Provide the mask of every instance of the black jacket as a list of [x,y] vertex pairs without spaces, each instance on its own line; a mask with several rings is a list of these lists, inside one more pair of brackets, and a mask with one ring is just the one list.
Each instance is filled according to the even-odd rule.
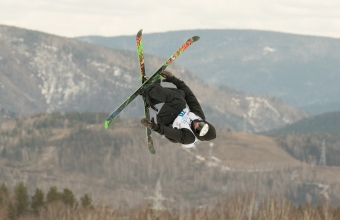
[[[195,141],[195,137],[193,133],[188,129],[176,129],[160,124],[159,124],[158,128],[154,130],[163,136],[164,134],[166,138],[175,143],[187,144],[191,144]],[[176,84],[177,89],[184,91],[185,95],[185,99],[190,109],[190,111],[205,120],[205,116],[201,107],[197,99],[189,87],[182,81],[178,79],[176,79],[172,82],[175,86]]]

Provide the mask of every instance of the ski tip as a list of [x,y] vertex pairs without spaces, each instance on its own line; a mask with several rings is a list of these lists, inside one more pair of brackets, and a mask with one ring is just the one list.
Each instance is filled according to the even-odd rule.
[[106,120],[104,124],[104,128],[107,129],[108,128],[111,121],[107,120]]
[[201,38],[198,36],[193,36],[192,38],[194,42],[199,40]]
[[137,35],[139,38],[142,34],[143,29],[140,29],[137,34]]
[[149,148],[149,150],[151,154],[155,154],[156,153],[154,148],[152,147],[153,148]]
[[148,143],[148,148],[151,154],[155,154],[155,150],[153,145],[153,141],[151,140],[149,140]]

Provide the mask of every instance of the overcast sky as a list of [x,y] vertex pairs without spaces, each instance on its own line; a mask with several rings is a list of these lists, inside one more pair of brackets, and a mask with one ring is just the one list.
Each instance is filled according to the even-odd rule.
[[145,33],[149,33],[191,29],[240,29],[269,30],[290,33],[340,38],[340,0],[210,0],[84,0],[0,0],[0,24],[41,31],[61,36],[70,37],[89,35],[111,36],[134,35],[142,27]]

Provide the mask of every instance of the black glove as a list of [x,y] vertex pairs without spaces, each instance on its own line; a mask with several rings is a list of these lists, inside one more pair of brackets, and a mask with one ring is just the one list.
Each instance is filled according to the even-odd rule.
[[142,118],[141,120],[141,124],[146,127],[153,130],[157,130],[159,129],[159,125],[155,123],[154,119],[153,117],[150,121],[145,118]]
[[166,70],[163,70],[160,74],[162,75],[163,79],[162,81],[164,82],[168,82],[172,83],[176,78],[172,73]]
[[159,126],[155,121],[153,116],[150,122],[152,123],[152,128],[150,129],[154,130],[154,131],[159,129]]

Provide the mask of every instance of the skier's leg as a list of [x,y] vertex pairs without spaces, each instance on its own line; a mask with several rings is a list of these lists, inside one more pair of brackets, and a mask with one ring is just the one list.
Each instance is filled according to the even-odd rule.
[[[176,88],[171,88],[163,87],[163,89],[167,90],[171,90],[176,92],[179,93],[185,100],[185,92]],[[156,99],[149,96],[148,97],[149,99],[153,105],[160,104],[160,103],[164,103],[164,101],[160,101]]]
[[145,93],[148,97],[158,101],[158,103],[170,103],[174,106],[177,104],[182,104],[183,102],[186,103],[185,98],[184,100],[185,93],[177,89],[169,88],[164,88],[160,85],[158,84],[154,84],[152,85],[146,89]]
[[185,107],[185,103],[183,106],[178,105],[176,106],[175,107],[168,103],[165,103],[159,111],[156,116],[156,123],[158,124],[162,124],[166,126],[173,124],[174,121],[180,113]]
[[164,88],[157,84],[155,84],[151,86],[146,90],[146,95],[161,102],[164,102],[164,104],[160,110],[157,115],[157,119],[156,119],[158,124],[168,125],[173,123],[173,122],[178,115],[186,106],[186,102],[184,98],[182,93],[175,89]]
[[182,90],[175,88],[165,88],[168,89],[172,90],[178,93],[185,99],[185,92]]

